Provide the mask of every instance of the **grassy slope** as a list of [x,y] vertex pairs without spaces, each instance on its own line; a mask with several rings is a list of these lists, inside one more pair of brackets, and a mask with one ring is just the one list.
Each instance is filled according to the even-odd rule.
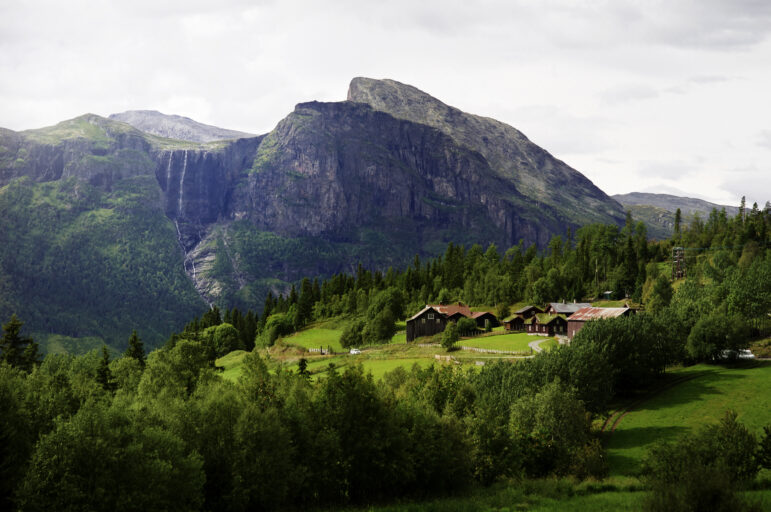
[[738,414],[738,419],[756,434],[761,432],[763,426],[771,422],[771,364],[762,363],[752,368],[724,368],[719,366],[699,365],[677,371],[676,375],[689,379],[644,402],[623,418],[609,439],[607,445],[612,475],[633,475],[638,470],[640,461],[648,449],[658,440],[673,440],[679,436],[696,430],[703,425],[717,422],[727,409],[734,409]]

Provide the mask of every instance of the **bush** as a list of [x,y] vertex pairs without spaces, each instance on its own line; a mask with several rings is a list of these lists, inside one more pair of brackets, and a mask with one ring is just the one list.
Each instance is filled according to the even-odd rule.
[[686,349],[690,357],[697,360],[712,360],[720,357],[722,352],[727,350],[734,354],[739,350],[748,346],[749,331],[744,321],[739,316],[728,317],[714,314],[700,319],[694,326],[687,339]]
[[720,511],[745,510],[747,506],[736,492],[736,488],[750,481],[757,474],[758,466],[755,454],[757,444],[753,435],[742,425],[736,421],[736,413],[728,410],[718,425],[707,426],[694,435],[687,436],[673,444],[660,444],[651,449],[643,462],[643,480],[652,491],[646,503],[647,510],[672,512],[698,510],[711,510]]
[[456,322],[450,322],[446,327],[442,335],[441,342],[442,346],[449,352],[455,349],[454,344],[458,341],[459,337],[458,328]]
[[362,320],[354,320],[346,326],[341,335],[340,342],[342,347],[346,348],[363,345],[363,338],[362,333],[365,327],[365,322]]
[[477,330],[477,326],[475,320],[465,317],[458,320],[457,324],[457,328],[459,335],[467,336],[474,334]]

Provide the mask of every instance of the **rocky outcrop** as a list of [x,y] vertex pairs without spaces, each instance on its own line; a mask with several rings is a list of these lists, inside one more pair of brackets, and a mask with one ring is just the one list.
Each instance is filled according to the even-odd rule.
[[175,115],[168,115],[152,110],[133,110],[110,115],[109,119],[126,123],[143,132],[161,137],[194,142],[209,142],[223,140],[254,137],[256,135],[238,131],[225,129],[201,123],[186,117]]
[[625,215],[621,206],[603,192],[584,176],[530,141],[523,133],[508,125],[497,120],[465,113],[456,108],[449,106],[414,87],[391,80],[381,80],[359,77],[352,80],[348,93],[348,100],[365,103],[380,111],[386,112],[398,118],[431,126],[447,134],[460,145],[477,152],[485,158],[493,170],[500,176],[512,182],[529,201],[522,207],[530,211],[534,220],[544,216],[543,205],[548,206],[562,224],[598,222],[607,223],[621,223]]
[[415,227],[411,240],[403,240],[420,248],[425,233],[447,228],[462,232],[481,243],[513,244],[522,237],[526,242],[545,244],[551,234],[562,230],[562,226],[529,222],[520,215],[518,206],[527,201],[511,182],[496,174],[480,154],[458,145],[452,138],[432,127],[398,119],[365,105],[351,102],[301,104],[262,141],[244,187],[237,188],[229,215],[233,217],[242,214],[260,228],[287,236],[319,236],[347,242],[356,229],[369,226],[387,230],[389,225],[408,222]]

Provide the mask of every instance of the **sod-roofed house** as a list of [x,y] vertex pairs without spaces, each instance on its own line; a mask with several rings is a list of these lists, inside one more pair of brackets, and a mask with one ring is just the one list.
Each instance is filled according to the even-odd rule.
[[564,315],[565,317],[569,317],[576,312],[581,309],[587,307],[591,307],[591,303],[580,303],[574,302],[570,303],[560,302],[555,303],[549,303],[545,311],[545,313],[552,315]]
[[588,321],[626,316],[633,313],[633,310],[628,307],[610,308],[593,307],[589,306],[578,310],[568,318],[568,338],[572,340],[575,335]]
[[431,336],[438,333],[443,332],[448,321],[445,315],[433,306],[428,305],[406,321],[406,340],[411,341],[419,337],[426,336]]
[[536,314],[544,313],[545,311],[537,306],[532,305],[528,305],[521,308],[514,312],[513,315],[517,316],[523,319],[530,318]]
[[507,331],[525,331],[525,325],[524,321],[536,315],[544,312],[540,307],[529,305],[515,311],[512,315],[503,320],[504,329]]
[[537,314],[530,318],[524,320],[525,328],[526,332],[530,334],[540,334],[546,336],[565,335],[567,331],[567,318],[563,315],[552,315],[544,313],[542,314]]

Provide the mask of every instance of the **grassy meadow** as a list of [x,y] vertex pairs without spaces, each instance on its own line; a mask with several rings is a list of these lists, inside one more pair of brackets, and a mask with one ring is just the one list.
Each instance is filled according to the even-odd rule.
[[654,443],[660,440],[671,441],[682,435],[696,430],[703,425],[717,422],[729,408],[738,413],[738,420],[756,434],[761,434],[763,426],[771,422],[771,363],[761,362],[732,368],[713,365],[697,365],[672,371],[668,376],[672,385],[632,408],[620,421],[612,433],[608,433],[607,446],[611,475],[632,476],[636,474],[643,456]]

